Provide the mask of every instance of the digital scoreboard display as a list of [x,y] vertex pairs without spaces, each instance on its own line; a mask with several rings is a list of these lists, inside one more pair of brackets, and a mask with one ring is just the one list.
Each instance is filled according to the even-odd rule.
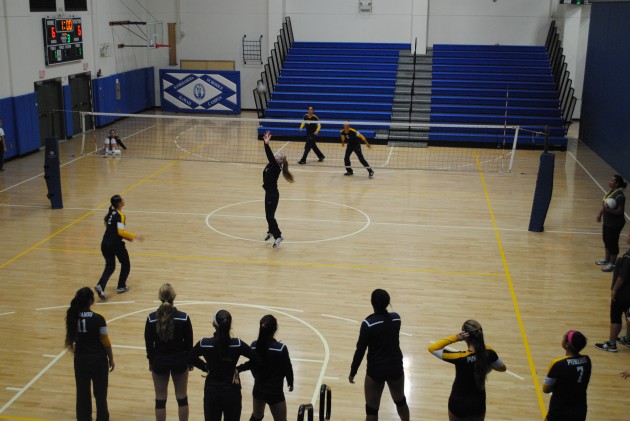
[[45,49],[45,61],[46,65],[54,65],[68,62],[83,60],[83,30],[81,18],[43,18],[43,22]]

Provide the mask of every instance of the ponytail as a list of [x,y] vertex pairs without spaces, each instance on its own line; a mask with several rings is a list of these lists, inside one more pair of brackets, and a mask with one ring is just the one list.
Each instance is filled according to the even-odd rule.
[[173,308],[174,310],[173,302],[176,296],[175,290],[173,288],[168,282],[161,286],[158,297],[162,303],[157,311],[157,319],[156,330],[158,338],[162,341],[165,342],[172,339],[174,335],[174,315]]
[[230,333],[231,329],[232,317],[228,311],[224,310],[220,310],[215,313],[213,324],[216,330],[215,337],[217,337],[219,356],[222,361],[229,361],[229,356],[228,351],[231,339]]
[[621,175],[616,174],[612,176],[614,177],[618,188],[625,188],[627,185],[627,183],[626,183]]
[[294,178],[292,174],[289,170],[289,165],[285,155],[284,157],[283,155],[282,162],[282,172],[284,179],[290,183],[294,183]]
[[88,310],[94,301],[94,292],[88,287],[83,287],[76,292],[75,296],[71,301],[70,306],[67,311],[66,318],[66,328],[65,347],[72,351],[78,336],[78,324],[79,314],[83,311]]
[[107,224],[111,211],[117,209],[120,204],[123,200],[121,196],[117,194],[117,195],[112,196],[110,199],[110,206],[107,213],[104,218],[104,223]]
[[463,331],[469,334],[468,342],[472,345],[476,356],[476,360],[474,364],[474,381],[478,389],[483,390],[485,389],[485,382],[487,373],[490,366],[486,349],[482,328],[479,322],[472,320],[467,320],[464,324],[462,328]]
[[264,359],[265,355],[266,355],[269,348],[269,344],[277,330],[277,322],[276,318],[272,315],[266,315],[260,320],[259,329],[259,333],[256,346],[256,352]]

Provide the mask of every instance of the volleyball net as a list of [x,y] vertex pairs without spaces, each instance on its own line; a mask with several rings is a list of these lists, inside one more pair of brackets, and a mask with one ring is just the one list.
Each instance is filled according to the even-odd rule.
[[[271,130],[273,151],[285,154],[290,164],[295,165],[302,159],[305,143],[305,131],[298,131],[303,120],[290,120],[224,117],[208,117],[195,115],[127,114],[83,112],[84,123],[91,119],[100,127],[83,133],[81,154],[108,157],[105,141],[111,129],[115,129],[125,148],[117,156],[126,158],[185,160],[233,163],[265,164],[267,160],[261,140],[264,131]],[[509,126],[403,123],[368,121],[350,121],[351,127],[364,134],[371,146],[362,145],[363,155],[373,169],[380,169],[509,172],[513,169],[519,136],[519,126]],[[317,155],[311,150],[306,165],[343,168],[346,149],[341,146],[340,133],[344,121],[330,121],[320,120],[322,128],[317,139],[317,144],[326,159],[319,161]],[[432,142],[427,143],[426,137],[439,137],[442,132],[475,139],[484,133],[485,142],[473,147],[432,146]],[[391,133],[402,133],[412,134],[406,138],[392,139]],[[353,154],[351,160],[355,169],[361,168],[358,161]],[[82,127],[95,127],[87,124]]]

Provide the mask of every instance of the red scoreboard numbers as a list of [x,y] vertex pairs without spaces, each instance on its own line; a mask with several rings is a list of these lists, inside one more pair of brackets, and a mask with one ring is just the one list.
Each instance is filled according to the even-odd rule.
[[83,44],[82,35],[83,35],[81,18],[43,18],[44,37],[45,45],[45,61],[46,65],[54,65],[74,61],[78,61],[83,59]]

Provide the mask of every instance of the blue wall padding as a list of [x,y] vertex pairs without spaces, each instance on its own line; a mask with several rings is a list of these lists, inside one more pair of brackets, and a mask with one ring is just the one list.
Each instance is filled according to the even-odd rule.
[[[94,100],[94,110],[98,112],[121,113],[137,113],[155,106],[154,75],[154,71],[153,67],[148,67],[104,77],[93,79],[92,83]],[[119,119],[119,117],[107,116],[96,116],[95,123],[97,127],[101,127]],[[118,79],[120,84],[121,100],[116,99],[116,81]]]
[[13,97],[13,105],[15,116],[15,128],[16,130],[15,137],[17,145],[17,155],[23,155],[40,149],[40,136],[37,103],[37,96],[34,92],[29,94]]
[[627,115],[630,108],[630,54],[628,54],[628,41],[630,37],[630,3],[618,3],[593,3],[591,10],[580,127],[580,138],[625,178],[630,178],[630,143],[627,138],[630,131],[630,120]]
[[555,154],[545,152],[541,154],[537,179],[529,226],[528,230],[535,232],[543,232],[545,219],[552,199],[555,159]]
[[66,130],[66,137],[70,139],[73,135],[73,120],[72,111],[71,94],[71,90],[70,85],[63,85],[64,105],[64,111],[65,109],[64,115]]

